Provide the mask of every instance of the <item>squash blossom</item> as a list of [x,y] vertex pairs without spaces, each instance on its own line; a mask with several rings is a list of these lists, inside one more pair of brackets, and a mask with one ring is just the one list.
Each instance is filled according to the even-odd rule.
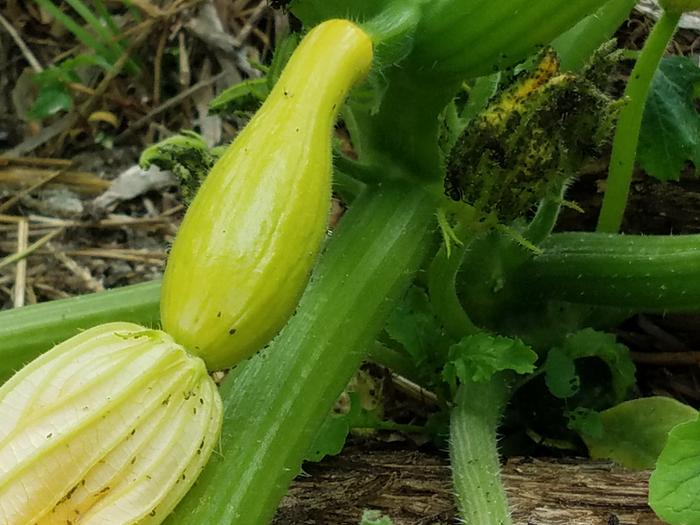
[[373,55],[371,38],[357,26],[347,20],[329,20],[311,30],[296,49],[265,103],[213,167],[194,199],[180,227],[169,258],[163,282],[161,317],[164,329],[188,350],[203,358],[210,369],[226,368],[247,357],[269,342],[291,315],[308,280],[326,232],[330,207],[332,163],[331,138],[336,115],[349,89],[369,71]]
[[206,369],[229,366],[266,344],[291,314],[308,278],[323,239],[330,204],[331,132],[337,111],[350,87],[367,73],[373,55],[369,37],[352,22],[331,19],[310,32],[296,50],[264,106],[217,163],[190,208],[175,243],[163,285],[161,313],[165,332],[129,323],[111,323],[92,328],[60,344],[25,367],[0,388],[0,522],[4,525],[95,525],[160,524],[195,481],[217,443],[222,421],[222,401]]
[[217,443],[222,417],[221,399],[201,360],[188,354],[165,333],[129,323],[111,323],[92,328],[60,344],[24,368],[0,388],[0,522],[5,525],[92,524],[160,524],[194,482]]

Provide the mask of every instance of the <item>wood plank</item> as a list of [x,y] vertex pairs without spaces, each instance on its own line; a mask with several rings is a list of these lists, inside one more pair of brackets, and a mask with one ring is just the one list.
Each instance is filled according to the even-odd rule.
[[[351,447],[338,457],[305,466],[306,474],[297,478],[277,514],[274,525],[357,525],[364,509],[379,509],[393,519],[395,525],[423,525],[456,523],[450,481],[450,469],[446,457],[413,451],[393,450],[369,450]],[[632,472],[605,462],[593,462],[583,459],[570,460],[515,458],[506,463],[503,476],[513,510],[515,525],[663,525],[646,505],[648,472]]]

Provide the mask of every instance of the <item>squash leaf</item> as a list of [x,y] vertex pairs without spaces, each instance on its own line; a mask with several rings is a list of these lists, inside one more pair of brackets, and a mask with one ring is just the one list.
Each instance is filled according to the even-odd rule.
[[596,331],[592,329],[584,329],[568,335],[561,345],[550,350],[544,366],[546,384],[552,394],[556,397],[566,399],[574,396],[579,392],[581,381],[574,362],[579,359],[592,358],[598,358],[606,364],[611,374],[612,392],[616,401],[621,401],[625,399],[635,384],[635,367],[630,357],[628,349],[624,345],[617,343],[614,335]]
[[700,468],[700,418],[678,425],[669,433],[668,440],[658,459],[656,468],[651,477],[649,485],[649,503],[658,516],[670,525],[688,525],[700,523]]
[[445,367],[442,375],[454,390],[458,381],[462,383],[469,382],[482,382],[490,380],[492,376],[501,371],[511,370],[519,374],[526,374],[534,371],[537,354],[527,345],[519,339],[496,336],[485,333],[481,333],[464,337],[461,341],[450,348],[450,360]]
[[410,356],[417,367],[428,367],[437,362],[443,362],[447,356],[447,348],[449,341],[442,329],[433,311],[427,293],[416,286],[412,286],[407,292],[402,303],[398,306],[389,319],[385,328],[386,332],[390,339],[400,344]]
[[700,69],[690,59],[683,57],[670,57],[663,60],[655,76],[646,106],[638,147],[637,160],[644,170],[653,177],[661,181],[677,181],[687,161],[693,163],[697,169],[700,165],[700,113],[697,106],[697,87],[700,83]]
[[627,468],[638,469],[652,468],[666,444],[669,433],[676,425],[696,419],[698,414],[696,410],[671,398],[658,396],[626,401],[600,413],[602,431],[598,437],[586,432],[581,433],[592,458],[601,459],[611,459]]

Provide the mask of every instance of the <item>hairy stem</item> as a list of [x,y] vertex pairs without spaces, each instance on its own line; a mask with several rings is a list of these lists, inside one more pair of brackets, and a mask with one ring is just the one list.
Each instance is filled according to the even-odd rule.
[[612,38],[615,32],[627,19],[638,0],[614,0],[608,2],[597,11],[580,22],[575,26],[555,40],[552,45],[559,55],[562,69],[566,71],[577,71],[584,67],[588,61],[599,47]]
[[467,525],[512,525],[507,499],[500,479],[500,465],[497,444],[497,429],[508,393],[507,382],[500,376],[496,376],[487,383],[464,383],[459,389],[456,399],[456,405],[452,410],[450,426],[450,453],[454,484],[460,515]]
[[654,236],[641,236],[588,233],[564,233],[552,235],[539,246],[545,251],[524,265],[513,282],[517,282],[522,300],[528,302],[534,298],[559,300],[576,303],[613,307],[648,312],[670,312],[697,311],[700,306],[700,235]]
[[681,14],[667,11],[662,16],[649,36],[630,76],[625,92],[627,103],[620,113],[614,139],[606,190],[597,226],[598,232],[617,233],[621,227],[634,168],[640,131],[645,107],[652,80],[666,49],[676,30]]
[[558,219],[565,190],[565,186],[563,186],[557,197],[545,197],[540,204],[534,218],[523,232],[523,237],[535,245],[537,245],[546,239],[553,231]]
[[378,364],[390,369],[394,372],[412,381],[419,382],[421,378],[420,372],[414,364],[413,360],[408,355],[401,351],[389,347],[376,340],[369,350],[368,359]]
[[301,462],[318,428],[334,402],[367,353],[391,310],[409,285],[431,244],[435,204],[421,189],[385,184],[379,189],[369,190],[357,199],[342,220],[317,268],[293,318],[268,348],[231,373],[221,388],[225,412],[220,456],[215,454],[199,480],[168,521],[180,525],[208,523],[246,525],[261,525],[269,521],[292,479],[300,472]]
[[0,384],[10,377],[15,371],[47,350],[81,331],[106,322],[119,321],[134,322],[149,326],[157,326],[159,321],[160,280],[72,298],[48,302],[0,312]]
[[469,246],[455,246],[448,256],[446,247],[442,245],[430,265],[428,273],[428,285],[431,303],[438,317],[449,334],[457,339],[476,333],[480,330],[472,321],[462,306],[456,291],[456,278]]

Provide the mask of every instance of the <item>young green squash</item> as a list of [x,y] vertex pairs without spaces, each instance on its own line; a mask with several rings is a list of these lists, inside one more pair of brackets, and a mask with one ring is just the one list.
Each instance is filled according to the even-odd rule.
[[264,346],[278,331],[291,315],[306,284],[325,235],[330,204],[332,163],[331,134],[336,115],[350,87],[368,73],[373,55],[371,38],[353,23],[345,20],[328,20],[310,31],[293,54],[268,99],[215,165],[191,204],[175,240],[166,270],[162,289],[161,316],[163,328],[191,352],[203,358],[211,370],[229,367]]

